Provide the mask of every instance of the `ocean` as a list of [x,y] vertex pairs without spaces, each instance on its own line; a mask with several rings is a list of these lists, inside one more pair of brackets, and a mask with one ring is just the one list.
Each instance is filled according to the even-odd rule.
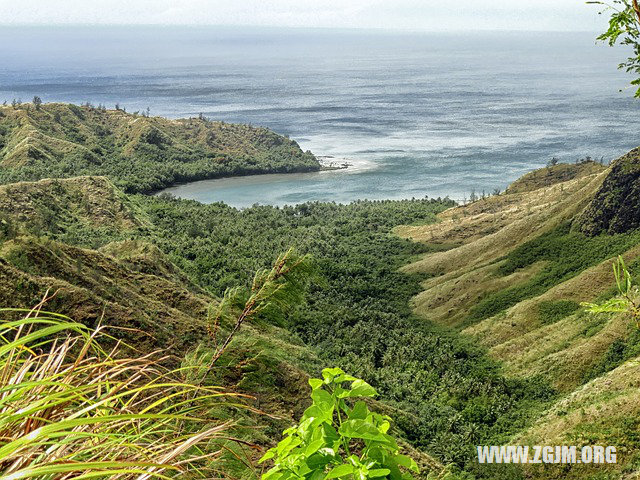
[[358,199],[392,199],[448,196],[457,200],[503,188],[526,172],[544,165],[553,157],[569,163],[586,156],[607,162],[636,146],[639,103],[627,87],[631,77],[615,69],[627,52],[595,44],[596,33],[471,32],[461,33],[407,33],[364,31],[211,27],[0,27],[0,100],[29,100],[36,94],[45,101],[122,105],[129,111],[150,109],[151,114],[175,118],[203,114],[212,119],[266,126],[291,138],[318,155],[347,159],[353,166],[347,170],[289,175],[268,175],[197,182],[168,189],[178,196],[209,202],[222,201],[241,208],[257,203],[279,205],[315,201],[349,202]]

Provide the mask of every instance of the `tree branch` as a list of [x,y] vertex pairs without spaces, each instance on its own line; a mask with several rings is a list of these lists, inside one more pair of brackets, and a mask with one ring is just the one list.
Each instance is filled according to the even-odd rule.
[[639,24],[640,22],[640,4],[639,6],[638,0],[632,0],[633,8],[635,12],[638,19]]

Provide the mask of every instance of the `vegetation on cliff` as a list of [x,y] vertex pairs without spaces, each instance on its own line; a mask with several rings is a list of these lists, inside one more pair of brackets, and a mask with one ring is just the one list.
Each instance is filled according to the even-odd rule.
[[[82,247],[98,248],[99,253],[115,257],[125,268],[161,272],[160,267],[152,268],[140,258],[167,258],[196,285],[213,295],[222,296],[226,289],[245,283],[251,272],[268,266],[279,253],[294,245],[299,252],[312,254],[322,281],[308,291],[304,305],[292,311],[275,326],[273,317],[266,317],[255,328],[266,332],[277,326],[285,327],[311,348],[320,361],[312,365],[292,359],[299,367],[315,369],[316,365],[336,364],[374,384],[395,419],[403,437],[439,456],[442,461],[472,466],[473,442],[499,441],[529,422],[532,415],[553,397],[550,389],[537,381],[510,381],[501,376],[500,367],[467,341],[412,316],[408,301],[420,290],[420,277],[398,273],[398,268],[418,255],[431,251],[431,247],[403,240],[390,233],[395,226],[407,222],[422,224],[433,222],[436,214],[454,203],[434,200],[358,202],[348,205],[315,203],[283,208],[255,207],[241,211],[222,204],[203,205],[196,202],[135,195],[123,209],[135,212],[132,228],[121,228],[119,217],[110,216],[98,231],[88,227],[102,221],[99,212],[115,209],[104,205],[96,210],[96,218],[73,221],[58,212],[54,217],[68,219],[49,231],[50,242],[73,242]],[[262,369],[263,377],[241,382],[246,393],[264,390],[269,378]],[[36,267],[9,254],[6,258],[14,267],[29,268],[32,274],[47,275],[42,262]],[[39,230],[14,216],[8,216],[14,230],[35,233]],[[77,182],[94,185],[97,179],[64,180],[61,184],[77,189]],[[181,335],[180,341],[188,339],[195,345],[197,320],[189,326],[190,335]],[[232,349],[225,358],[230,368],[251,352],[236,358]],[[163,253],[153,253],[145,246],[155,243]],[[72,278],[60,268],[55,275]],[[35,191],[43,184],[32,184]],[[222,375],[224,385],[230,378]],[[47,210],[46,201],[39,208]],[[122,240],[123,235],[136,240]],[[33,214],[36,226],[39,215]],[[101,286],[90,287],[100,292]]]
[[488,349],[489,356],[499,362],[505,375],[510,379],[538,377],[555,388],[557,396],[552,406],[507,442],[516,445],[616,445],[621,453],[615,465],[525,466],[519,472],[498,466],[474,470],[482,476],[494,478],[576,479],[593,478],[623,478],[640,467],[640,446],[637,441],[638,416],[640,412],[638,381],[639,332],[625,311],[592,315],[581,309],[582,302],[612,304],[618,292],[610,267],[620,253],[632,272],[637,271],[640,254],[640,239],[637,228],[622,234],[610,234],[605,231],[595,236],[588,236],[573,227],[601,194],[618,192],[616,170],[616,163],[604,171],[535,189],[495,196],[442,212],[439,223],[396,229],[399,234],[425,243],[447,246],[443,251],[425,255],[404,269],[409,272],[427,275],[422,291],[415,299],[416,313],[427,321],[458,329],[463,336]]
[[39,105],[27,104],[0,107],[0,184],[56,177],[66,178],[81,175],[105,175],[126,192],[150,192],[181,182],[227,176],[263,173],[281,173],[320,170],[320,164],[310,152],[303,152],[296,142],[263,128],[209,121],[204,118],[195,118],[174,120],[94,107],[52,103]]
[[[55,292],[48,305],[91,328],[103,323],[115,329],[109,340],[130,343],[142,352],[165,350],[169,367],[201,372],[194,383],[224,386],[229,393],[242,396],[242,409],[216,408],[214,421],[233,418],[232,434],[240,443],[226,444],[214,467],[233,477],[256,477],[259,450],[274,446],[281,430],[297,422],[309,405],[308,375],[319,374],[323,365],[336,365],[368,382],[381,396],[368,400],[366,418],[386,436],[385,414],[396,419],[390,431],[426,472],[466,471],[458,476],[498,479],[541,475],[523,468],[498,469],[476,465],[473,445],[510,443],[518,438],[539,440],[558,426],[548,412],[565,408],[571,421],[563,430],[576,436],[583,426],[596,441],[617,442],[632,453],[638,450],[629,436],[632,427],[614,412],[599,424],[593,416],[579,417],[576,410],[597,411],[591,397],[567,398],[580,386],[600,393],[603,375],[617,385],[616,403],[636,398],[626,383],[637,369],[638,338],[619,317],[588,317],[579,304],[614,297],[609,259],[621,253],[631,265],[640,252],[637,225],[629,223],[622,234],[610,228],[634,218],[634,151],[608,169],[592,162],[553,166],[528,174],[503,193],[459,207],[449,200],[361,201],[347,205],[314,203],[282,208],[258,206],[239,211],[221,203],[208,205],[162,196],[128,195],[115,185],[123,179],[112,175],[20,182],[0,186],[0,299],[4,305],[31,306],[49,289]],[[305,259],[312,255],[315,275],[303,299],[298,292],[283,316],[269,309],[254,308],[250,299],[262,296],[274,260],[287,272],[286,259]],[[381,463],[375,469],[353,458],[348,473],[392,470]],[[605,217],[609,219],[598,235],[580,230],[586,219],[600,225]],[[79,106],[86,116],[120,116],[126,114]],[[39,114],[57,106],[41,105],[15,115]],[[357,416],[363,408],[347,403],[342,411]],[[327,441],[296,430],[303,442]],[[302,257],[279,256],[293,246]],[[605,209],[594,210],[600,195],[606,195]],[[336,457],[333,466],[344,470],[345,457]],[[307,286],[308,271],[293,283]],[[632,456],[616,469],[631,468]],[[568,473],[578,479],[582,470],[572,468]],[[273,292],[287,293],[283,286],[274,284]],[[257,447],[255,451],[244,449],[242,441]],[[571,438],[557,437],[558,444],[571,442]],[[561,478],[550,470],[543,474],[550,478]],[[289,460],[276,451],[280,463]],[[442,464],[456,464],[444,471]]]
[[601,187],[589,205],[575,221],[575,227],[586,235],[593,236],[603,233],[620,234],[640,228],[640,149],[635,149],[613,162],[609,172]]

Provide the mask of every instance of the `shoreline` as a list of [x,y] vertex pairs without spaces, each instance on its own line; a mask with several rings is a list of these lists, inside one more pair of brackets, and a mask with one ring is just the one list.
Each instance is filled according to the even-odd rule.
[[354,166],[354,164],[349,162],[347,158],[338,158],[328,155],[323,156],[315,156],[321,166],[321,171],[345,170],[349,168]]
[[345,170],[355,167],[355,164],[349,162],[347,158],[327,155],[323,156],[315,156],[321,168],[314,170],[295,170],[287,172],[275,171],[255,172],[224,176],[217,176],[193,180],[189,180],[178,182],[163,188],[141,193],[151,196],[156,196],[164,192],[169,189],[186,185],[198,182],[216,180],[226,180],[250,177],[261,177],[269,175],[289,175],[326,172]]

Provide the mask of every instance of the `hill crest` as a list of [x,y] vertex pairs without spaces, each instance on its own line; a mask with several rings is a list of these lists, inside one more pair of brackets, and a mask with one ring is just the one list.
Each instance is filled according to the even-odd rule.
[[204,118],[172,119],[70,104],[50,103],[37,108],[30,104],[0,107],[0,182],[5,183],[54,177],[63,178],[81,175],[106,175],[119,187],[128,192],[150,192],[182,182],[227,176],[267,173],[282,173],[320,170],[320,164],[312,153],[302,151],[296,142],[262,127],[211,121]]

